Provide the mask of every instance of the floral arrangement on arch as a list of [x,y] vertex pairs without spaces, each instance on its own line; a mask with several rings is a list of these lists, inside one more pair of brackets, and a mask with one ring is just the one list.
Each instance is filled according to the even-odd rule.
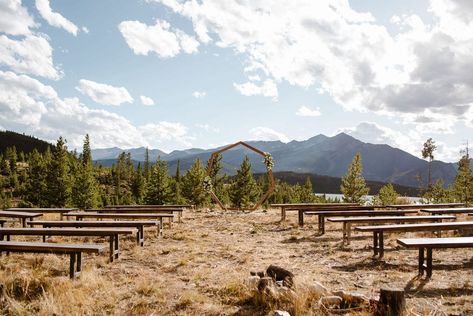
[[206,176],[203,181],[203,186],[204,190],[208,193],[212,192],[213,188],[212,180],[210,176]]
[[270,171],[274,166],[274,160],[271,154],[267,152],[264,152],[264,158],[263,162],[265,165],[267,170]]

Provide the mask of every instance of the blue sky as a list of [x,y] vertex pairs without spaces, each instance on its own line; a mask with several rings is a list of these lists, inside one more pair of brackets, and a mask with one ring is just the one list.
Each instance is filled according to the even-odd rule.
[[241,140],[303,140],[321,133],[330,136],[343,131],[363,141],[389,144],[419,156],[422,143],[431,136],[438,144],[436,158],[451,161],[458,160],[460,150],[473,131],[473,86],[471,49],[473,45],[473,4],[464,0],[374,1],[356,0],[316,1],[308,0],[290,1],[155,0],[99,1],[0,0],[0,128],[30,134],[51,141],[63,135],[72,149],[80,147],[85,134],[89,132],[94,148],[118,146],[124,148],[147,146],[167,151],[192,147],[209,148]]

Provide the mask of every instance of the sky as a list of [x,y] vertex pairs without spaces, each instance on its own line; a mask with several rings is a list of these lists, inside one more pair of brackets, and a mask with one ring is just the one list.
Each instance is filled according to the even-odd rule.
[[223,0],[61,0],[0,0],[0,129],[20,132],[53,142],[61,135],[65,138],[70,149],[81,149],[85,134],[90,134],[92,148],[120,147],[127,148],[146,146],[168,152],[192,147],[211,148],[243,140],[259,140],[302,141],[319,134],[331,136],[344,132],[365,142],[384,143],[404,150],[419,157],[424,142],[432,137],[438,146],[434,158],[446,161],[457,161],[467,141],[473,138],[473,0],[410,0],[388,1],[364,0],[241,0],[237,1]]

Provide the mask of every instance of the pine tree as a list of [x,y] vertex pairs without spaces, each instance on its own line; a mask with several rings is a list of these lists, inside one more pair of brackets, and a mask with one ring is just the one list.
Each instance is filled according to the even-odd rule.
[[170,178],[168,174],[168,170],[166,162],[161,160],[159,156],[156,163],[153,167],[149,182],[147,184],[146,194],[144,200],[146,204],[159,204],[157,205],[165,204],[170,202],[172,196]]
[[452,191],[453,189],[453,194],[458,201],[465,203],[469,206],[473,201],[473,176],[471,170],[470,163],[471,159],[469,158],[468,153],[463,156],[460,160],[458,164],[458,171],[453,184]]
[[184,204],[186,203],[185,199],[182,195],[182,191],[181,187],[182,185],[181,180],[182,180],[180,172],[180,160],[178,160],[177,163],[176,167],[176,171],[175,175],[173,180],[172,178],[172,185],[173,197],[172,202],[175,204]]
[[356,153],[349,167],[346,175],[342,179],[342,183],[340,188],[342,193],[344,194],[343,199],[344,202],[353,203],[363,203],[363,196],[368,195],[369,190],[366,186],[365,180],[362,175],[362,161],[360,153]]
[[315,196],[313,192],[312,182],[311,181],[309,176],[308,178],[307,176],[306,181],[303,187],[301,187],[300,200],[301,203],[311,203],[315,201]]
[[145,179],[143,171],[140,163],[139,163],[136,171],[133,178],[132,190],[135,201],[138,205],[142,203],[145,192],[146,187],[145,186]]
[[70,169],[67,148],[65,144],[65,140],[60,136],[56,145],[53,149],[51,161],[48,168],[47,181],[47,191],[48,203],[50,207],[64,207],[69,205],[71,196],[71,181],[69,171]]
[[187,201],[195,206],[200,207],[208,205],[209,201],[209,196],[207,192],[205,192],[203,184],[206,173],[204,168],[200,159],[196,159],[194,163],[191,167],[182,178],[181,184],[182,194]]
[[149,154],[149,150],[147,146],[145,150],[144,165],[144,176],[145,182],[148,182],[150,177],[150,167]]
[[251,164],[247,155],[245,157],[237,172],[231,188],[230,197],[231,201],[236,207],[241,208],[250,207],[251,204],[256,202],[257,199],[260,194],[256,182],[253,177],[251,168]]
[[432,164],[434,157],[434,155],[433,154],[437,147],[431,137],[423,144],[422,155],[422,157],[429,160],[428,165],[428,189],[429,191],[432,184],[431,174]]
[[389,205],[396,204],[396,201],[399,196],[399,194],[395,191],[394,186],[390,183],[385,185],[379,190],[378,195],[376,195],[373,199],[373,205],[380,205],[384,206]]
[[75,165],[75,174],[73,190],[73,194],[72,194],[74,205],[83,209],[96,207],[99,203],[98,185],[94,173],[91,152],[89,135],[87,134],[84,140],[83,149],[80,162]]
[[28,174],[27,181],[25,187],[25,202],[32,206],[40,207],[44,207],[48,206],[47,195],[47,184],[46,180],[47,174],[47,167],[49,164],[50,154],[48,153],[43,156],[39,154],[37,150],[34,149],[28,161],[29,168],[28,169]]

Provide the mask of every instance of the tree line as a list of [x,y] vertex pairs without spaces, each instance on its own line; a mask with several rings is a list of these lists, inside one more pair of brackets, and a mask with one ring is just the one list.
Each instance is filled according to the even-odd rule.
[[[112,167],[105,167],[92,161],[89,135],[86,134],[81,154],[68,151],[65,140],[61,137],[57,140],[56,144],[42,153],[35,150],[29,153],[17,152],[15,147],[8,147],[0,157],[0,207],[20,206],[29,207],[67,207],[90,208],[121,204],[192,204],[199,207],[212,206],[212,201],[203,184],[207,176],[207,171],[201,160],[197,159],[186,173],[181,174],[179,160],[175,173],[170,175],[166,162],[158,157],[154,163],[150,161],[147,149],[144,162],[134,167],[130,153],[121,153]],[[266,174],[254,178],[249,158],[246,156],[233,177],[222,173],[222,156],[218,155],[214,161],[210,176],[213,191],[224,205],[242,208],[248,207],[255,203],[268,188],[269,182]],[[304,184],[293,185],[276,180],[276,189],[263,206],[274,203],[345,202],[364,203],[368,190],[362,174],[362,156],[357,153],[342,180],[341,189],[343,196],[342,200],[328,198],[314,195],[312,184],[308,176]],[[458,174],[450,187],[445,189],[441,181],[428,185],[423,196],[428,202],[436,203],[457,201],[471,204],[473,200],[473,178],[470,168],[470,159],[467,152],[458,162]],[[391,184],[386,184],[371,202],[376,205],[395,204],[399,196]],[[425,154],[429,159],[429,164],[433,158],[433,150]]]

